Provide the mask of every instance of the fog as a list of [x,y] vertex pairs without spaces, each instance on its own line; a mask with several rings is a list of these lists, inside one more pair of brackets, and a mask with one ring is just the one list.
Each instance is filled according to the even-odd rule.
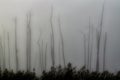
[[[68,65],[66,64],[70,62],[74,65],[72,66],[77,66],[79,68],[83,67],[85,63],[88,65],[87,68],[94,71],[96,70],[97,60],[97,43],[96,39],[97,31],[99,32],[101,25],[102,27],[101,36],[100,40],[98,44],[100,43],[99,52],[99,60],[98,64],[99,68],[99,71],[103,71],[103,66],[107,70],[111,72],[115,72],[119,70],[120,70],[120,61],[119,63],[120,57],[120,34],[120,21],[120,0],[64,0],[0,0],[0,56],[0,62],[1,68],[5,68],[12,69],[16,71],[18,67],[18,70],[28,70],[33,71],[34,68],[36,73],[41,73],[41,69],[44,70],[49,70],[51,66],[58,66],[59,64],[63,66]],[[104,37],[106,33],[107,37]],[[28,54],[30,56],[25,56]],[[86,52],[86,56],[85,55],[85,50]],[[86,57],[89,54],[89,57]],[[27,53],[31,53],[30,55]],[[17,57],[16,55],[17,52]],[[90,64],[89,62],[90,59]]]

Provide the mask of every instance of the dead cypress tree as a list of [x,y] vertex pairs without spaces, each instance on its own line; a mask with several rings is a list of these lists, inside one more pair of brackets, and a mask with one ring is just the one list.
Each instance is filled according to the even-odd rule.
[[64,49],[64,45],[63,36],[61,28],[61,20],[59,16],[58,21],[59,27],[60,37],[62,48],[62,54],[64,67],[66,66],[65,56]]
[[61,42],[59,40],[59,65],[61,65],[61,54],[60,56],[61,52]]
[[41,50],[40,49],[41,49],[39,41],[41,40],[39,39],[37,43],[39,47],[39,61],[41,71],[42,73],[42,65],[41,54]]
[[[45,47],[43,45],[43,39],[42,41],[42,63],[43,71],[46,71],[47,59],[47,43]],[[44,52],[43,53],[43,51],[44,51]]]
[[2,40],[0,36],[0,61],[1,69],[3,69],[3,49]]
[[103,60],[103,71],[105,71],[106,65],[106,51],[107,39],[107,32],[105,32],[104,41],[104,47]]
[[40,43],[40,39],[42,34],[42,31],[40,29],[40,34],[39,38],[37,42],[39,49],[39,61],[40,71],[42,72],[43,71],[42,66],[42,51]]
[[96,70],[98,73],[99,67],[99,55],[98,51],[99,45],[98,36],[99,38],[99,33],[97,29],[96,30],[96,44],[97,50],[96,63]]
[[81,31],[79,32],[82,34],[84,43],[84,67],[87,68],[87,52],[86,49],[87,51],[86,46],[86,41],[87,43],[86,38],[86,34]]
[[1,50],[2,52],[1,47],[1,36],[0,38],[0,68],[1,70],[2,61],[1,57],[2,55],[1,52],[2,54]]
[[99,30],[97,33],[97,55],[96,68],[97,73],[99,70],[99,61],[100,49],[101,40],[102,32],[103,22],[104,12],[105,0],[104,1],[102,8],[101,17],[100,21]]
[[90,69],[90,40],[91,34],[90,36],[91,32],[91,29],[90,31],[91,27],[90,18],[89,19],[89,26],[88,39],[88,52],[87,56],[88,54],[87,64],[87,68]]
[[84,64],[85,68],[87,68],[86,55],[86,36],[87,35],[83,34],[84,42]]
[[41,49],[42,47],[41,52],[41,58],[42,66],[41,64],[42,68],[42,72],[44,69],[44,60],[43,49],[43,39],[42,42]]
[[4,46],[3,51],[3,70],[7,69],[6,68],[6,63],[5,52],[6,54],[5,50],[6,46],[5,48],[5,38],[6,40],[5,35],[5,31],[3,27],[3,46],[4,44],[3,48]]
[[52,22],[53,18],[53,6],[51,6],[50,21],[51,33],[50,35],[51,39],[51,53],[52,65],[55,66],[55,56],[54,43],[54,37],[53,24],[53,20]]
[[27,71],[30,71],[31,69],[31,12],[29,12],[26,17],[27,17],[27,30],[26,28],[27,32],[26,47],[26,56],[27,60],[26,65],[27,63],[26,67],[27,65]]
[[45,70],[46,72],[47,64],[47,45],[46,43],[45,54]]
[[17,43],[18,45],[17,40],[17,18],[16,16],[14,20],[15,28],[15,54],[16,58],[15,56],[16,60],[16,71],[20,70],[19,69],[19,65],[18,56],[18,47]]
[[91,39],[90,52],[90,72],[91,70],[92,64],[92,60],[93,48],[93,24],[91,27]]
[[9,62],[8,60],[9,64],[8,62],[9,70],[11,69],[10,66],[11,68],[10,63],[10,59],[11,61],[10,56],[10,42],[9,44],[10,41],[9,36],[9,32],[7,32],[7,36],[8,46],[8,58]]

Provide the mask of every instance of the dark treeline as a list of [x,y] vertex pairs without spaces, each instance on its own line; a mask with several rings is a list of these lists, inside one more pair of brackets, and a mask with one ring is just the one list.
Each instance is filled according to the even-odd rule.
[[21,71],[19,71],[15,73],[12,71],[8,71],[6,68],[4,71],[0,70],[0,80],[120,80],[120,71],[116,74],[110,73],[107,71],[101,72],[103,73],[95,72],[91,72],[84,67],[80,69],[76,69],[76,67],[73,67],[71,63],[70,63],[65,67],[64,68],[60,66],[56,67],[51,67],[51,70],[49,71],[43,71],[40,77],[39,75],[38,78],[34,72],[25,71],[27,72]]

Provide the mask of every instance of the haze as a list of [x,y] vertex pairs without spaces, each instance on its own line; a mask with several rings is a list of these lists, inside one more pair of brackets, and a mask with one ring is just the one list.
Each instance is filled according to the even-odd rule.
[[[15,25],[14,21],[16,17],[17,19],[17,40],[19,67],[20,70],[26,70],[26,37],[27,39],[26,32],[26,22],[27,20],[26,15],[31,12],[31,38],[32,36],[31,43],[31,69],[35,68],[37,73],[39,73],[39,57],[39,47],[38,43],[39,37],[41,46],[43,41],[42,51],[44,52],[47,51],[47,70],[52,66],[50,44],[51,46],[50,36],[51,32],[50,21],[51,12],[51,8],[53,8],[53,16],[52,20],[55,40],[54,39],[55,45],[55,65],[57,66],[61,61],[61,65],[63,65],[63,61],[62,56],[59,55],[59,51],[62,55],[62,53],[59,49],[60,40],[59,29],[59,20],[60,18],[61,30],[63,35],[64,47],[64,51],[66,63],[70,62],[75,66],[79,67],[83,67],[84,65],[84,38],[82,33],[86,34],[86,36],[89,32],[89,25],[92,25],[95,29],[99,27],[99,24],[101,17],[103,6],[104,0],[0,0],[0,37],[3,42],[5,41],[5,63],[7,68],[9,67],[8,63],[13,70],[16,68],[15,47]],[[107,33],[106,54],[105,62],[106,62],[105,66],[107,71],[114,72],[120,70],[120,41],[120,0],[105,0],[104,9],[103,22],[102,24],[103,28],[103,32],[108,32]],[[96,66],[96,43],[94,38],[93,40],[93,51],[91,59],[91,70],[95,70]],[[102,71],[103,67],[103,50],[101,47],[100,52],[101,52],[99,65],[100,67],[100,71]],[[8,45],[7,34],[9,34],[10,50],[10,51],[9,50]],[[101,42],[101,46],[104,46],[103,42],[104,38],[102,38]],[[9,52],[10,52],[10,62],[9,61],[8,57]],[[47,43],[48,46],[46,51],[45,47]],[[95,31],[93,31],[93,38],[95,35]],[[103,34],[102,32],[103,36],[104,37],[104,33]],[[2,56],[0,58],[3,59]],[[3,65],[1,62],[1,66]]]

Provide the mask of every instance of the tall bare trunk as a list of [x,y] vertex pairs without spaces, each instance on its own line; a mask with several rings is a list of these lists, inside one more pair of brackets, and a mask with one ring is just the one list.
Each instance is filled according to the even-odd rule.
[[90,69],[90,40],[91,34],[90,36],[91,32],[91,29],[90,31],[91,27],[90,18],[89,19],[89,26],[88,39],[88,57],[87,64],[87,68]]
[[84,65],[86,69],[87,67],[87,63],[86,60],[87,62],[86,58],[86,54],[87,56],[86,52],[87,48],[86,50],[86,36],[87,35],[83,34],[84,42]]
[[106,67],[106,51],[107,39],[107,32],[105,32],[104,43],[104,47],[103,60],[103,71],[105,71]]
[[39,41],[41,40],[38,40],[39,52],[39,62],[40,66],[39,66],[41,70],[42,73],[42,65],[41,54],[41,49]]
[[105,0],[104,1],[104,3],[103,3],[101,16],[100,23],[99,27],[100,27],[99,31],[97,33],[97,55],[96,68],[97,73],[99,70],[99,61],[100,49],[101,40],[102,32],[103,24],[104,12]]
[[64,67],[66,66],[65,56],[64,49],[64,45],[63,36],[61,28],[61,22],[60,17],[58,18],[59,28],[60,36],[62,48],[62,55],[63,59]]
[[90,72],[91,70],[92,64],[92,60],[93,48],[93,24],[91,27],[91,39],[90,52]]
[[42,68],[42,72],[44,69],[44,61],[43,50],[43,39],[42,42],[41,49],[42,47],[41,52],[41,58],[42,66],[41,64]]
[[61,52],[61,45],[59,40],[59,65],[61,65],[61,54],[60,56]]
[[18,54],[18,47],[17,43],[18,45],[17,40],[17,20],[16,16],[14,21],[15,25],[15,54],[16,58],[15,56],[16,60],[16,71],[18,71],[19,67]]
[[3,49],[2,40],[0,36],[0,63],[2,71],[3,69],[3,58],[4,60],[3,55]]
[[46,72],[47,64],[47,45],[46,43],[45,54],[45,70]]
[[6,49],[5,44],[5,30],[3,28],[3,40],[4,38],[3,46],[4,44],[3,56],[4,60],[3,58],[3,70],[7,69],[6,68],[6,63],[5,52],[6,54],[5,49]]
[[27,32],[26,47],[26,53],[27,55],[26,54],[27,60],[27,64],[26,62],[27,66],[27,71],[30,71],[31,69],[31,13],[30,11],[27,15],[27,30],[26,28]]
[[39,49],[39,63],[40,71],[42,72],[43,71],[42,66],[42,51],[40,43],[40,40],[42,33],[41,29],[40,32],[39,38],[37,42]]
[[11,69],[10,66],[11,68],[10,63],[10,45],[9,40],[10,42],[9,36],[9,32],[7,32],[7,37],[8,41],[7,39],[8,43],[8,58],[9,62],[8,60],[9,64],[8,62],[9,70]]
[[2,63],[2,59],[1,58],[2,54],[1,50],[2,51],[1,39],[1,36],[0,39],[0,69],[1,71]]
[[87,51],[86,50],[88,49],[85,49],[89,46],[85,43],[87,42],[86,38],[86,34],[81,31],[79,32],[81,33],[83,37],[84,47],[84,66],[87,70],[88,65],[87,62],[88,55],[87,57]]
[[55,63],[55,56],[54,43],[54,37],[53,24],[52,19],[53,21],[53,7],[52,5],[51,10],[50,21],[51,33],[51,52],[52,64],[54,67]]

